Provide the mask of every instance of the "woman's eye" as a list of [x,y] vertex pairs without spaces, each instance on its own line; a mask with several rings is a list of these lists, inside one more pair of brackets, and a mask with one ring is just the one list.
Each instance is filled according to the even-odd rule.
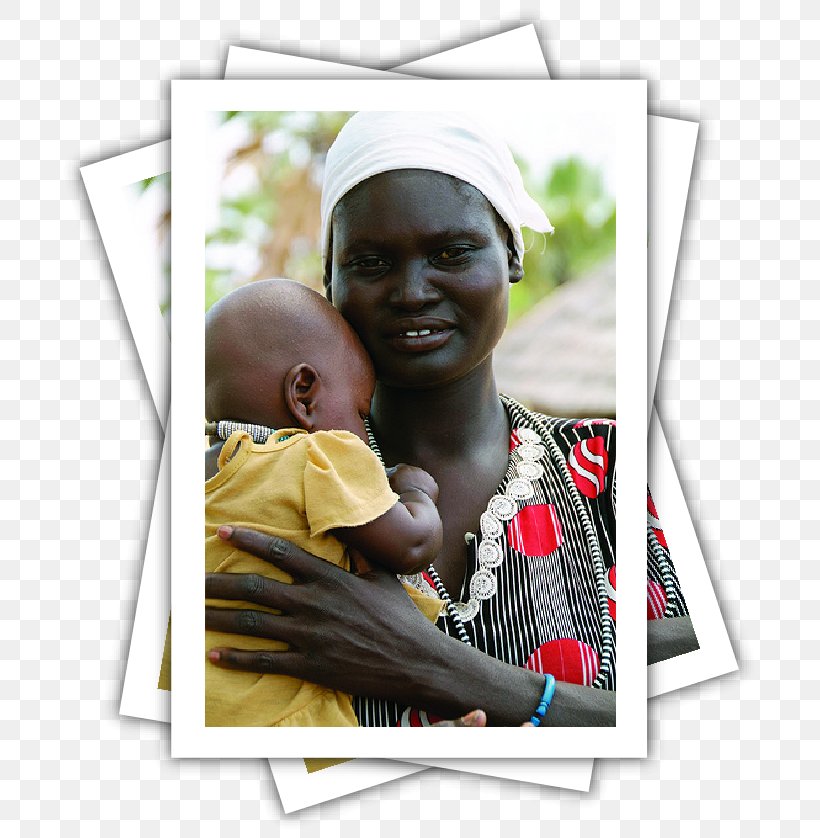
[[381,271],[389,267],[389,263],[381,257],[377,256],[368,256],[355,259],[349,263],[350,267],[356,270],[369,273]]
[[434,256],[432,261],[439,262],[446,264],[458,264],[466,260],[473,248],[463,245],[454,245],[443,249]]

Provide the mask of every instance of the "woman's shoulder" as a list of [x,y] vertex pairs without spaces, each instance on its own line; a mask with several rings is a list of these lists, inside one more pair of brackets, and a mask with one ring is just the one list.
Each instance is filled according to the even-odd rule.
[[608,475],[614,475],[616,456],[615,422],[610,419],[582,419],[555,417],[533,411],[508,398],[503,397],[511,422],[511,451],[524,443],[536,443],[540,441],[547,450],[552,449],[552,455],[565,462],[575,484],[586,498],[596,498],[603,495],[604,489],[610,481]]
[[510,415],[513,437],[520,428],[526,428],[542,435],[548,434],[564,449],[569,449],[578,443],[596,437],[603,439],[607,447],[614,446],[616,434],[616,421],[609,418],[577,418],[557,417],[531,410],[507,396],[502,396]]

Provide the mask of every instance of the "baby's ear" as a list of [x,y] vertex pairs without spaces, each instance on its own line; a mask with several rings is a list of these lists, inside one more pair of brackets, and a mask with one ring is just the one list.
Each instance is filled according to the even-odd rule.
[[298,426],[309,432],[313,431],[315,427],[315,415],[321,384],[317,371],[310,364],[298,364],[291,368],[284,377],[284,397],[286,406]]

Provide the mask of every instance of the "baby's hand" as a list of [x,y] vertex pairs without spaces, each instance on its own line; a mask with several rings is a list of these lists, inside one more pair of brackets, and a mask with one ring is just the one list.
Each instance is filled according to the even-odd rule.
[[388,477],[391,488],[398,494],[416,489],[427,495],[434,503],[438,500],[439,490],[438,485],[432,476],[421,468],[405,464],[400,464],[395,467],[387,470]]

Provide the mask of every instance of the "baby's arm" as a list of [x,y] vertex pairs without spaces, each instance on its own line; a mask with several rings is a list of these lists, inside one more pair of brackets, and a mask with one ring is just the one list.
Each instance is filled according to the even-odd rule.
[[396,573],[407,574],[419,572],[432,562],[440,550],[442,543],[442,525],[435,503],[438,496],[438,487],[434,479],[421,468],[400,464],[389,475],[389,483],[400,499],[390,510],[370,523],[361,526],[335,529],[332,533],[343,543],[361,552],[367,559]]

